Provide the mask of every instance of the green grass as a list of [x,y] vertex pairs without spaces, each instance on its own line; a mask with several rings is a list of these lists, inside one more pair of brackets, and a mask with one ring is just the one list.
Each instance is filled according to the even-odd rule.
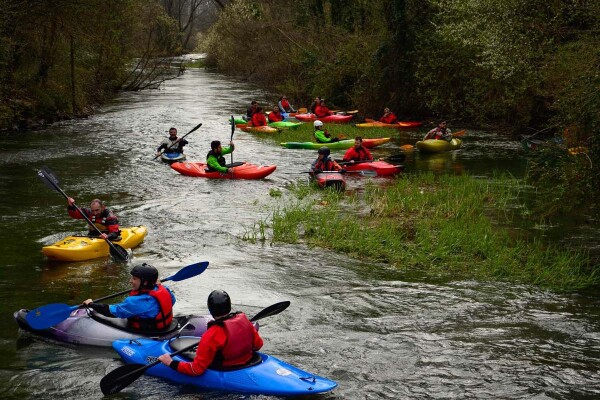
[[523,184],[519,180],[506,176],[486,180],[465,176],[421,174],[398,179],[394,185],[383,188],[375,185],[368,185],[364,193],[342,194],[318,191],[305,184],[294,185],[290,190],[293,196],[275,210],[271,220],[262,222],[262,235],[266,235],[265,227],[270,227],[273,242],[300,243],[327,248],[361,259],[388,263],[404,271],[423,271],[430,276],[450,280],[463,279],[496,280],[535,285],[566,291],[576,290],[600,284],[598,267],[591,262],[586,252],[548,245],[511,229],[515,216],[522,216],[526,210],[519,202]]

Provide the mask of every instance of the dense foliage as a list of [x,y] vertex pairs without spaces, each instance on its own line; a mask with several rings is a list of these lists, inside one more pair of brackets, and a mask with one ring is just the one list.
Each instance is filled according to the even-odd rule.
[[[209,53],[212,64],[223,71],[256,81],[294,99],[299,106],[306,106],[315,95],[325,97],[330,105],[360,109],[366,116],[379,116],[386,105],[403,118],[444,118],[471,125],[499,125],[509,128],[513,134],[531,135],[541,131],[546,135],[566,136],[560,151],[562,162],[552,171],[537,169],[549,165],[544,159],[555,157],[541,152],[532,164],[531,178],[562,185],[564,193],[585,193],[590,187],[598,200],[600,109],[600,2],[589,0],[375,0],[298,0],[292,4],[282,0],[237,0],[228,5],[201,44],[201,49]],[[585,156],[571,157],[566,148],[585,146]],[[563,205],[578,205],[583,198],[578,201],[562,201]],[[562,174],[561,181],[551,181]]]
[[159,57],[177,53],[180,40],[175,21],[166,15],[160,3],[146,0],[120,0],[116,1],[90,0],[83,1],[75,0],[39,1],[31,0],[0,0],[0,129],[12,128],[56,120],[66,116],[88,114],[91,108],[122,87],[135,90],[149,85],[161,77],[161,67],[152,61]]

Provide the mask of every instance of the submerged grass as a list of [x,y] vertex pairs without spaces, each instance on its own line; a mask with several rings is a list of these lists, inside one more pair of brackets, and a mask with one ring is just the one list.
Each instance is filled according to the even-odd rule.
[[421,174],[398,179],[393,186],[368,185],[364,193],[345,194],[318,192],[305,185],[297,184],[292,189],[294,199],[274,211],[271,224],[273,241],[292,243],[302,242],[343,252],[357,258],[389,263],[402,270],[420,270],[438,278],[457,279],[498,280],[537,285],[560,290],[576,290],[600,284],[598,265],[593,265],[586,252],[549,246],[536,239],[512,238],[508,227],[515,210],[507,210],[508,205],[514,205],[522,188],[521,182],[509,176],[496,177],[490,180],[478,179],[466,175],[460,176]]

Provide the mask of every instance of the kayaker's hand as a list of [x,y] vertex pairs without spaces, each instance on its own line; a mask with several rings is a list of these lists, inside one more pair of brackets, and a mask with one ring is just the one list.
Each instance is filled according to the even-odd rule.
[[92,299],[88,299],[84,301],[83,302],[82,304],[87,306],[88,304],[93,303],[93,300]]
[[70,206],[74,206],[72,205],[76,202],[75,201],[73,198],[69,197],[68,196],[67,202],[68,200],[68,205]]
[[227,168],[227,172],[228,174],[232,174],[233,172],[233,168]]
[[169,366],[170,366],[171,362],[173,361],[171,356],[168,354],[164,354],[160,356],[159,355],[158,360],[161,361],[164,365]]
[[106,233],[102,233],[98,236],[101,238],[105,240],[109,239],[108,238],[108,235]]

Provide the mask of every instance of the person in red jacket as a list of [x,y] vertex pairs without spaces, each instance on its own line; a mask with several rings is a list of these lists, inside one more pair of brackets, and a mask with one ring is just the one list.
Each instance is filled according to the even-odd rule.
[[215,321],[208,323],[208,328],[200,340],[194,360],[190,362],[174,361],[168,353],[157,357],[162,363],[183,374],[194,376],[202,375],[208,368],[215,369],[238,367],[242,367],[250,362],[254,356],[254,352],[259,350],[263,346],[263,341],[252,323],[243,312],[231,313],[231,301],[229,296],[225,291],[215,290],[208,296],[208,308]]
[[383,123],[390,124],[394,124],[398,122],[398,120],[394,113],[390,111],[390,109],[386,107],[384,110],[384,114],[380,119],[379,121]]
[[277,122],[282,121],[285,119],[284,118],[280,111],[278,106],[274,106],[272,111],[268,116],[268,121],[271,122]]
[[343,161],[352,163],[362,161],[372,161],[373,158],[369,150],[362,146],[362,137],[358,136],[355,137],[354,146],[347,150],[343,158]]
[[[105,206],[104,202],[98,199],[93,199],[90,204],[90,208],[81,208],[81,211],[91,220],[101,233],[99,236],[97,231],[90,226],[88,234],[91,237],[101,237],[102,239],[117,240],[120,235],[119,223],[117,217]],[[69,216],[75,219],[84,219],[83,215],[78,211],[74,205],[75,201],[72,197],[67,198],[68,204],[67,208]]]
[[319,118],[325,117],[334,114],[326,106],[324,100],[320,100],[320,102],[315,108],[315,115]]
[[253,114],[251,119],[248,125],[251,126],[258,127],[263,126],[267,126],[267,120],[263,111],[262,107],[258,107],[255,113]]

